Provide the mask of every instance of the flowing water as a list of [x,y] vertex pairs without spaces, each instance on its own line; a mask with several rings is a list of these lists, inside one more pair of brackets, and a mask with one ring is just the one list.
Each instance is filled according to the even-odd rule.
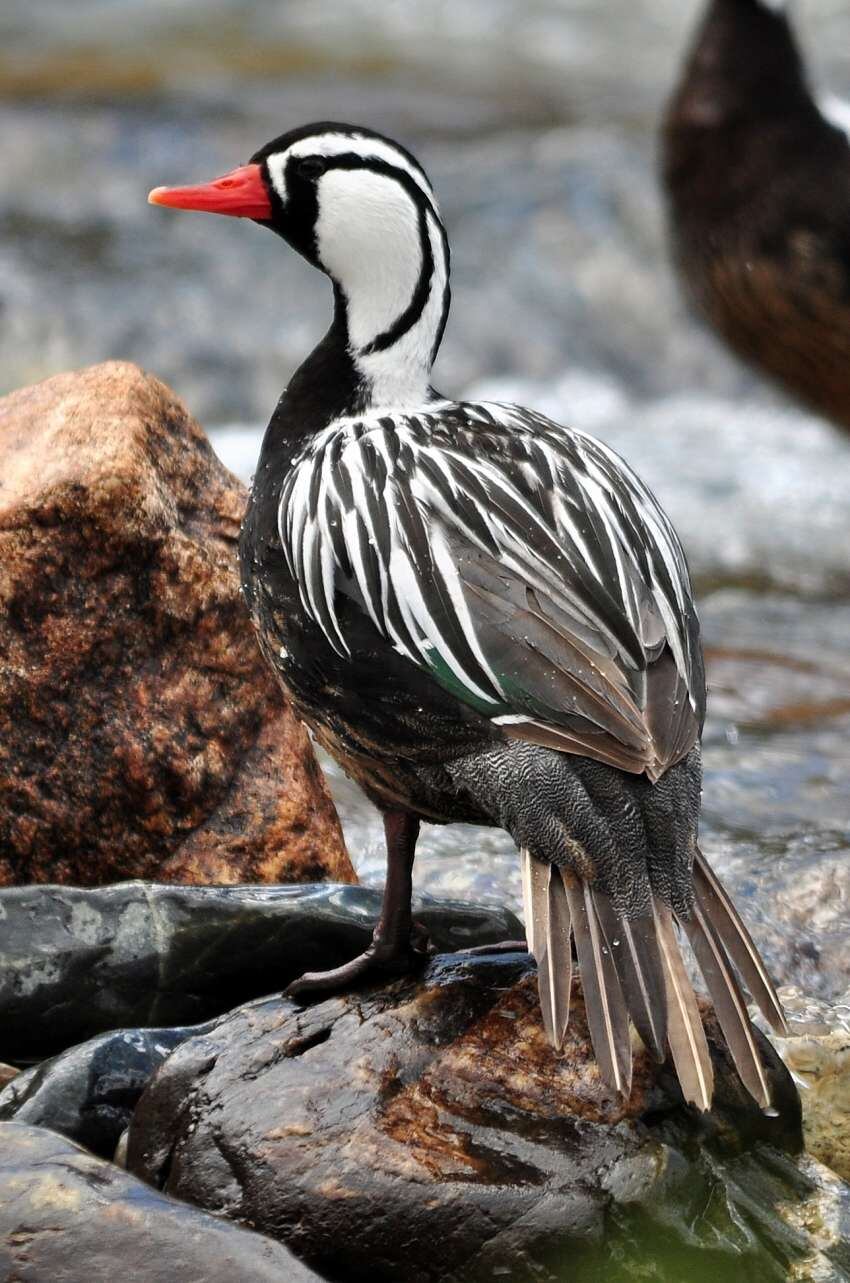
[[[453,244],[454,305],[435,380],[443,392],[519,400],[601,436],[623,454],[653,487],[681,532],[694,573],[709,656],[710,699],[705,741],[704,847],[737,894],[780,979],[834,998],[850,985],[850,439],[790,405],[734,363],[688,315],[669,273],[655,172],[654,126],[698,6],[670,0],[419,0],[272,3],[268,0],[6,0],[0,15],[0,106],[4,137],[0,193],[0,391],[107,356],[134,359],[172,384],[207,428],[226,463],[248,480],[263,424],[290,372],[321,333],[330,309],[326,285],[285,247],[254,226],[151,209],[144,202],[149,186],[208,178],[242,161],[265,139],[308,119],[352,119],[399,136],[417,151],[435,182]],[[517,861],[511,843],[497,831],[432,827],[424,832],[416,875],[421,887],[441,893],[518,901]],[[850,94],[850,14],[833,0],[811,0],[798,10],[818,82]],[[352,853],[365,881],[382,880],[378,819],[352,787],[330,768]]]

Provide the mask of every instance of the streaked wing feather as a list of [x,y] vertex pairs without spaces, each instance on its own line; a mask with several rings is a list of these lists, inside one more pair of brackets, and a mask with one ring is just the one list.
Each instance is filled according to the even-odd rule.
[[651,779],[656,779],[658,772],[646,764],[645,756],[634,750],[627,750],[608,734],[587,729],[574,733],[560,727],[547,726],[527,719],[513,716],[508,723],[496,718],[506,736],[564,752],[590,757],[628,772],[635,773],[645,770]]
[[521,848],[520,855],[521,881],[523,900],[523,909],[525,924],[526,939],[529,952],[534,955],[532,900],[533,891],[531,879],[531,854],[527,848]]
[[671,651],[666,649],[646,670],[646,726],[652,741],[661,755],[669,754],[675,761],[684,754],[692,742],[693,714],[689,701],[687,685],[676,665]]
[[339,593],[355,597],[393,646],[487,716],[512,720],[512,735],[539,741],[548,729],[553,745],[655,777],[686,753],[700,731],[704,694],[697,626],[682,549],[656,501],[625,464],[600,443],[518,407],[445,402],[416,413],[340,420],[318,435],[293,466],[281,491],[279,531],[305,607],[339,653],[346,649],[336,608]]
[[[613,681],[577,646],[571,636],[537,613],[509,598],[504,588],[504,572],[497,563],[478,558],[475,567],[475,582],[471,582],[471,569],[468,560],[460,564],[460,581],[465,593],[475,604],[475,617],[482,643],[500,666],[507,681],[520,685],[530,711],[557,716],[560,711],[565,716],[578,713],[603,729],[625,738],[625,742],[636,747],[646,747],[647,734],[641,713],[628,692],[616,688]],[[553,691],[552,682],[560,683],[560,689]]]

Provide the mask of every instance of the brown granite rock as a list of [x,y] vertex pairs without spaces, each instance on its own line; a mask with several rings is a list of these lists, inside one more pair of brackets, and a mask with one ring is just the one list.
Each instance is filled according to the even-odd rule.
[[131,364],[114,362],[55,377],[0,400],[0,885],[42,881],[96,884],[129,877],[206,882],[355,880],[333,806],[303,728],[289,712],[261,657],[239,590],[235,551],[246,492],[215,456],[204,434],[169,389]]
[[[185,1041],[162,1065],[135,1109],[128,1140],[128,1168],[168,1193],[280,1239],[328,1279],[423,1283],[452,1280],[627,1278],[646,1253],[655,1263],[656,1282],[708,1277],[715,1251],[739,1257],[725,1281],[776,1278],[761,1237],[776,1238],[775,1201],[794,1202],[798,1171],[789,1153],[800,1149],[800,1104],[785,1068],[763,1039],[777,1113],[763,1115],[733,1073],[712,1021],[708,1025],[717,1085],[714,1114],[706,1121],[684,1106],[674,1076],[637,1054],[632,1098],[623,1103],[602,1083],[591,1051],[579,984],[574,987],[571,1026],[563,1054],[553,1052],[542,1029],[533,967],[526,955],[441,955],[422,977],[329,1000],[302,1012],[284,998],[263,999],[236,1011],[204,1036]],[[748,1168],[736,1172],[750,1199],[738,1198],[727,1163]],[[755,1191],[749,1163],[759,1172],[779,1171]],[[580,1258],[587,1273],[570,1273],[565,1264]],[[602,1270],[616,1260],[624,1274]]]

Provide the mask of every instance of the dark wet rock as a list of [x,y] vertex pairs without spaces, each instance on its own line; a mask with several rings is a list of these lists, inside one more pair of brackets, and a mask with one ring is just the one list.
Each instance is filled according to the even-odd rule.
[[[637,1054],[632,1098],[623,1104],[602,1084],[591,1052],[578,983],[568,1042],[561,1057],[548,1046],[540,1020],[533,967],[525,954],[476,957],[444,956],[432,961],[423,978],[336,998],[302,1011],[286,1000],[263,999],[229,1015],[211,1034],[184,1042],[164,1064],[141,1099],[128,1134],[128,1168],[172,1194],[278,1237],[332,1279],[431,1280],[591,1278],[604,1262],[637,1263],[650,1240],[661,1263],[651,1278],[676,1283],[728,1258],[728,1280],[785,1278],[777,1263],[810,1250],[806,1233],[783,1226],[777,1206],[811,1187],[793,1158],[801,1143],[799,1102],[787,1071],[763,1040],[773,1086],[776,1116],[762,1114],[735,1077],[711,1019],[708,1023],[718,1084],[715,1113],[703,1121],[683,1104],[670,1069],[655,1070],[644,1053]],[[561,1272],[575,1257],[585,1273]],[[663,1262],[678,1262],[679,1273],[664,1271]],[[758,1189],[743,1194],[758,1172]]]
[[305,1283],[318,1277],[280,1244],[158,1194],[116,1166],[105,1162],[51,1131],[15,1123],[1,1123],[0,1128],[0,1278],[18,1283],[107,1283],[126,1278],[136,1283],[236,1283]]
[[0,1092],[0,1121],[11,1121],[49,1128],[75,1141],[104,1158],[112,1158],[145,1086],[164,1060],[184,1040],[210,1032],[215,1021],[204,1025],[173,1028],[121,1030],[103,1034],[19,1073]]
[[131,364],[112,362],[21,389],[0,401],[0,831],[0,884],[67,882],[94,886],[127,877],[206,883],[355,880],[336,815],[303,726],[288,710],[259,652],[240,591],[235,547],[246,498],[244,487],[220,464],[202,431],[169,389]]
[[[0,1058],[21,1061],[51,1055],[107,1029],[195,1024],[226,1011],[243,1001],[281,989],[304,970],[328,968],[345,962],[367,946],[379,911],[381,895],[374,889],[335,885],[199,887],[134,882],[93,889],[38,885],[0,890]],[[418,919],[428,928],[437,949],[452,950],[523,936],[520,924],[509,910],[419,897],[415,906]]]

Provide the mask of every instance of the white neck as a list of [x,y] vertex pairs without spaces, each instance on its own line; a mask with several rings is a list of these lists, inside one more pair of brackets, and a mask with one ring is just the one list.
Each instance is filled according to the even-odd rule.
[[[349,353],[367,388],[371,404],[398,407],[418,405],[427,400],[431,366],[447,300],[448,268],[441,229],[429,209],[422,218],[419,205],[401,184],[389,176],[366,169],[353,172],[330,170],[321,180],[316,238],[320,260],[342,291],[345,301]],[[386,341],[395,327],[400,331],[391,343]],[[433,264],[428,280],[428,262]]]

